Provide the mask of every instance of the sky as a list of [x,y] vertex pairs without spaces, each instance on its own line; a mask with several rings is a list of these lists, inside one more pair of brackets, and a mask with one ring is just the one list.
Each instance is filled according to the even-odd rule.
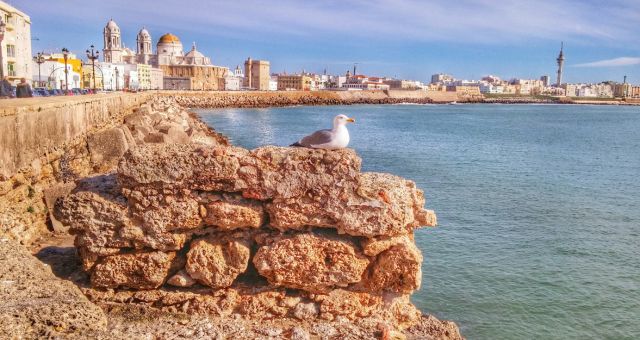
[[187,52],[194,41],[199,51],[210,57],[214,64],[234,68],[248,58],[270,60],[272,72],[321,72],[325,69],[332,74],[343,74],[357,62],[357,73],[428,81],[434,73],[449,73],[460,79],[477,79],[490,74],[505,78],[538,78],[543,74],[555,79],[556,60],[562,40],[565,47],[564,81],[572,82],[621,81],[625,74],[631,83],[640,84],[640,0],[441,0],[387,0],[264,1],[250,0],[216,1],[192,0],[8,0],[4,0],[31,16],[33,51],[51,52],[66,47],[80,55],[92,44],[102,50],[102,30],[111,17],[119,25],[125,45],[135,50],[136,33],[144,26],[151,32],[154,46],[161,35],[170,32],[178,36]]

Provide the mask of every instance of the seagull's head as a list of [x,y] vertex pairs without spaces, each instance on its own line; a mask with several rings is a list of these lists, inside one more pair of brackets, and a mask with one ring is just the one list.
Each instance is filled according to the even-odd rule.
[[346,115],[342,114],[339,115],[335,116],[334,121],[333,120],[334,127],[347,125],[345,124],[349,123],[354,123],[355,121],[355,119],[347,117]]

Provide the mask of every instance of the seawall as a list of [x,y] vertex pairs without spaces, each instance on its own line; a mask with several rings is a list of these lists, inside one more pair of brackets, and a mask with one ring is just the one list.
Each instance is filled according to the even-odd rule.
[[401,90],[390,90],[386,91],[290,91],[283,92],[261,91],[242,92],[234,91],[198,92],[187,91],[163,92],[159,94],[174,96],[178,103],[184,106],[195,108],[249,107],[272,107],[302,105],[338,105],[371,104],[420,103],[446,103],[455,101],[464,102],[481,100],[481,98],[464,97],[452,92],[407,91]]

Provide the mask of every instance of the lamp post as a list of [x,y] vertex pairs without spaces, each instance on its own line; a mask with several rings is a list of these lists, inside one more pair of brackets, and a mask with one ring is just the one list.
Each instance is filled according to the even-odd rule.
[[45,58],[42,52],[38,52],[36,56],[33,57],[34,62],[38,64],[38,78],[37,87],[41,87],[42,86],[41,71],[41,65],[45,62]]
[[[0,16],[0,47],[2,43],[6,29],[6,24]],[[0,50],[0,79],[4,79],[4,72],[3,51],[1,47]]]
[[65,79],[65,94],[68,94],[68,60],[69,50],[66,48],[62,48],[62,51],[64,59],[65,69],[64,67]]
[[118,87],[119,83],[118,81],[119,79],[119,70],[116,66],[115,68],[115,73],[116,77],[115,81],[116,85],[116,91],[118,91],[119,85]]
[[97,51],[96,50],[94,54],[94,45],[90,45],[91,50],[86,50],[87,57],[90,61],[91,59],[92,67],[93,86],[93,90],[95,94],[96,89],[95,68],[95,62],[99,57],[99,52]]

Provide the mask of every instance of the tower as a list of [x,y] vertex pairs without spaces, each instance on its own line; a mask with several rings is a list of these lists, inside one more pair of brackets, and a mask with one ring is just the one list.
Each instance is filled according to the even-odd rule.
[[122,55],[121,34],[120,30],[117,24],[111,19],[110,19],[103,31],[104,42],[103,55],[105,62],[122,62]]
[[144,64],[149,64],[150,60],[150,57],[152,53],[152,40],[150,35],[148,31],[143,27],[139,32],[136,38],[136,53],[138,62]]
[[561,42],[561,49],[559,54],[557,58],[558,71],[557,72],[557,79],[556,86],[559,87],[561,86],[562,78],[563,65],[565,58],[564,59],[563,48],[563,42]]

